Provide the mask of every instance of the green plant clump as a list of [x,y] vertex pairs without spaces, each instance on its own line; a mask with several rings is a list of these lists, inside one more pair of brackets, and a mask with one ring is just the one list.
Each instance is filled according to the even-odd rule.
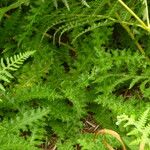
[[1,0],[0,5],[0,60],[0,150],[68,150],[112,150],[116,149],[129,150],[150,150],[150,58],[150,1],[145,0],[62,0]]

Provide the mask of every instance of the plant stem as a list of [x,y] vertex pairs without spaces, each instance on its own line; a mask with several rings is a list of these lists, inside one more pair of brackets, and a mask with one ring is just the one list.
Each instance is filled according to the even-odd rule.
[[[135,44],[139,50],[144,56],[145,54],[144,49],[142,47],[135,38],[135,37],[130,28],[125,24],[121,23],[122,27],[126,30],[131,38],[135,43]],[[120,17],[118,13],[116,13],[116,17],[120,20]]]
[[[135,43],[135,44],[139,50],[144,56],[145,54],[144,49],[142,47],[138,42],[139,41],[136,41],[135,37],[131,30],[127,25],[128,24],[121,23],[121,18],[120,17],[118,13],[116,12],[115,14],[117,19],[120,21],[120,23],[122,26],[127,32],[131,38]],[[108,3],[109,6],[111,6],[111,3]]]
[[147,26],[135,13],[125,4],[122,0],[118,0],[122,6],[124,6],[129,13],[133,15],[131,16],[134,16],[137,21],[141,24],[142,28],[148,31],[149,33],[150,31],[150,27]]
[[145,5],[146,9],[146,16],[147,22],[147,26],[150,27],[149,12],[148,9],[148,5],[147,0],[144,0]]

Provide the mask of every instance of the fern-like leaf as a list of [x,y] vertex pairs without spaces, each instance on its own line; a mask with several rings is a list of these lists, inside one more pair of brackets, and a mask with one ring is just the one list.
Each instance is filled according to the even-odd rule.
[[126,122],[124,126],[125,127],[129,126],[132,127],[130,132],[126,135],[130,136],[134,136],[134,140],[129,144],[134,145],[138,145],[142,143],[146,143],[144,144],[150,148],[150,142],[149,144],[150,138],[150,125],[148,121],[149,113],[149,109],[147,109],[141,116],[138,120],[137,122],[133,117],[129,117],[126,115],[121,115],[117,117],[117,125],[121,124],[122,122]]
[[[26,59],[32,55],[35,51],[29,51],[24,53],[20,53],[16,55],[13,55],[15,56],[8,58],[7,56],[6,60],[6,64],[5,65],[4,60],[5,59],[1,58],[0,71],[0,80],[3,81],[10,83],[8,82],[10,82],[10,78],[14,78],[13,77],[9,71],[16,71],[23,63]],[[5,89],[3,85],[2,84],[1,82],[0,84],[0,90],[6,91],[5,90]]]
[[23,4],[28,4],[29,0],[18,0],[18,1],[6,7],[0,8],[0,20],[1,20],[5,13],[12,9],[14,9],[22,5]]

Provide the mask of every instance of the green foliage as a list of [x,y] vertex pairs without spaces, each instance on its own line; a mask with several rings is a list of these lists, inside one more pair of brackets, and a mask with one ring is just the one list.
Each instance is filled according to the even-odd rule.
[[102,143],[102,138],[93,139],[95,138],[94,135],[90,134],[84,134],[86,135],[81,135],[83,136],[79,138],[78,141],[80,145],[81,145],[83,150],[88,150],[93,149],[97,150],[102,149],[100,150],[105,150],[105,148],[103,144]]
[[[107,149],[104,143],[104,138],[114,149],[121,149],[121,145],[113,137],[101,135],[95,137],[96,128],[107,128],[118,132],[125,142],[129,150],[137,149],[137,146],[144,141],[149,149],[149,124],[150,90],[150,62],[149,58],[150,54],[149,15],[148,8],[150,5],[149,1],[126,0],[124,4],[121,0],[112,1],[114,0],[71,0],[73,1],[65,0],[39,0],[35,1],[17,0],[2,0],[0,6],[0,32],[1,36],[0,45],[1,62],[0,67],[0,97],[3,101],[0,102],[0,149],[5,150],[13,150],[50,149],[67,150],[81,149],[90,150]],[[120,129],[116,124],[116,116],[120,116],[118,119],[119,123],[125,122],[126,130],[120,126]],[[127,116],[129,115],[137,117],[145,111],[146,112],[136,121]],[[128,141],[134,141],[136,138],[136,143],[131,147]],[[126,132],[131,133],[126,135]]]
[[12,9],[14,9],[21,6],[23,4],[28,4],[29,2],[29,0],[18,0],[18,1],[8,6],[4,7],[0,9],[0,21],[1,19],[5,14],[6,13]]
[[[13,76],[8,72],[11,71],[16,71],[20,66],[21,65],[22,65],[25,60],[35,52],[36,51],[29,51],[22,54],[23,53],[21,53],[17,55],[14,55],[14,57],[6,58],[6,65],[4,62],[3,58],[1,58],[0,74],[0,80],[3,81],[10,82],[9,78],[13,78]],[[5,89],[1,83],[0,85],[0,89],[4,91],[5,91]]]
[[[150,126],[148,118],[149,120],[149,109],[147,109],[140,117],[137,121],[132,117],[128,117],[128,116],[124,114],[117,117],[117,125],[119,125],[123,122],[125,122],[124,126],[123,127],[128,129],[129,131],[127,135],[128,136],[132,136],[134,137],[132,141],[129,143],[132,145],[138,145],[142,144],[146,145],[147,149],[150,148],[150,136],[149,138],[150,132]],[[128,128],[129,125],[132,128]]]
[[[0,129],[1,134],[0,136],[2,140],[1,141],[0,148],[3,149],[10,149],[10,145],[11,147],[11,149],[17,149],[15,150],[24,149],[29,149],[31,148],[36,150],[37,148],[34,146],[41,143],[41,139],[45,138],[40,135],[44,133],[44,131],[42,128],[44,127],[44,123],[40,121],[43,120],[43,116],[46,116],[48,113],[48,109],[44,108],[43,109],[31,110],[25,111],[19,114],[17,114],[17,116],[9,121],[5,119],[3,122],[2,124],[1,122]],[[25,140],[27,136],[22,134],[26,134],[25,131],[27,132],[30,132],[31,136],[29,137],[28,141]],[[24,132],[18,132],[22,130],[24,131]],[[18,136],[22,136],[24,138],[22,138]],[[22,135],[20,135],[21,133]]]
[[[68,3],[68,0],[61,0],[64,4],[69,11],[70,9],[70,7]],[[58,7],[59,0],[53,0],[54,5],[57,9]],[[86,1],[87,0],[81,0],[81,3],[86,6],[89,7],[90,7]],[[43,0],[43,1],[44,1],[45,0]]]

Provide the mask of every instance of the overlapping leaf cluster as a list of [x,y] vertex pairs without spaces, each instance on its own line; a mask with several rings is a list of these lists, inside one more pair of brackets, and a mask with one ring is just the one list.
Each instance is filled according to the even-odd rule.
[[[92,115],[94,121],[102,128],[108,128],[116,131],[122,135],[126,144],[133,140],[132,137],[126,137],[126,131],[116,126],[117,116],[127,113],[125,116],[120,117],[120,122],[130,120],[126,115],[131,115],[138,117],[146,109],[150,106],[150,62],[149,58],[150,42],[150,38],[148,28],[142,26],[137,18],[121,4],[119,0],[91,0],[87,1],[65,0],[39,0],[35,1],[29,0],[22,0],[6,1],[2,0],[0,4],[0,33],[1,37],[0,44],[1,61],[0,70],[0,97],[1,101],[0,106],[0,149],[5,150],[36,149],[57,148],[59,150],[87,149],[91,150],[106,149],[104,142],[103,137],[99,137],[94,141],[95,136],[91,133],[85,132],[85,121],[88,115]],[[146,23],[148,23],[148,7],[150,4],[148,1],[135,1],[127,0],[125,4],[138,16]],[[150,132],[148,127],[142,119],[149,121],[148,110],[146,119],[142,116],[136,123],[136,127],[139,125],[142,129],[146,129],[142,138],[140,133],[135,135],[138,140],[135,144],[134,149],[138,149],[138,144],[142,141],[147,141]],[[107,140],[116,148],[120,148],[120,144],[111,137],[107,136]],[[132,131],[138,131],[134,127]],[[145,148],[149,148],[149,144],[147,144]],[[134,147],[128,146],[131,150]]]

